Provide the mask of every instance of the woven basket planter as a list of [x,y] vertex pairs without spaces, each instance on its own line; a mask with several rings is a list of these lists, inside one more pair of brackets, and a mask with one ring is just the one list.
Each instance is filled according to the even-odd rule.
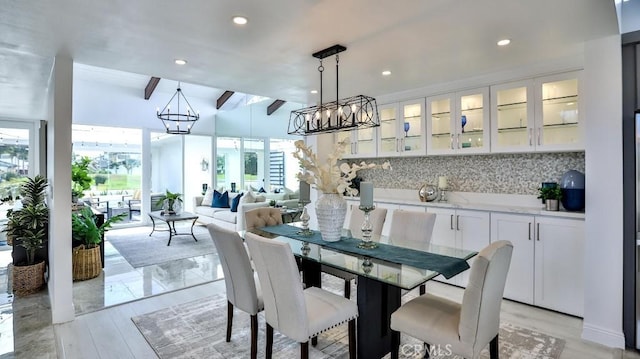
[[73,274],[73,281],[91,279],[97,277],[101,272],[102,268],[102,264],[100,256],[100,247],[98,246],[86,249],[84,245],[82,245],[73,248],[72,258]]
[[12,284],[14,293],[18,296],[26,296],[38,292],[42,287],[44,283],[44,278],[45,262],[43,261],[34,265],[20,266],[12,266]]

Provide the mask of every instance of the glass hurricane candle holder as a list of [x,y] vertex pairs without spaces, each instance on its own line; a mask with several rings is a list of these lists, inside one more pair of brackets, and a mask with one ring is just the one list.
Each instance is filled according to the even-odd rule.
[[302,215],[301,213],[300,219],[302,223],[302,229],[296,233],[299,235],[306,236],[310,236],[312,233],[310,229],[309,228],[309,223],[310,217],[308,213],[307,212],[306,207],[303,206]]
[[377,247],[377,243],[371,241],[373,227],[370,218],[370,212],[375,209],[375,205],[371,206],[362,206],[362,205],[358,208],[364,212],[364,221],[361,228],[362,232],[362,239],[358,246],[359,248],[368,249],[372,249]]

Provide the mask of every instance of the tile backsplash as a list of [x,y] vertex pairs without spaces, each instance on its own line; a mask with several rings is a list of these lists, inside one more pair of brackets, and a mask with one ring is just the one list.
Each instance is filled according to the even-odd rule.
[[[529,194],[538,194],[537,189],[542,182],[559,182],[563,174],[572,169],[585,173],[585,161],[584,152],[569,152],[563,153],[492,154],[486,155],[411,157],[405,158],[386,158],[364,159],[368,162],[381,163],[388,160],[392,166],[393,170],[383,170],[379,169],[358,171],[358,175],[364,180],[374,182],[374,187],[381,188],[406,189],[418,189],[425,183],[437,185],[439,176],[448,176],[449,191],[488,193]],[[355,160],[345,160],[350,163]]]

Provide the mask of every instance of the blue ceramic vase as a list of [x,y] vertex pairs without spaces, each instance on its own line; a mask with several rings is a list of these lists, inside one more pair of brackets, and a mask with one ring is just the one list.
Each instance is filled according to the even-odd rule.
[[583,173],[575,170],[570,170],[563,175],[560,184],[562,191],[562,197],[561,202],[564,208],[568,211],[582,211],[585,207],[585,177]]

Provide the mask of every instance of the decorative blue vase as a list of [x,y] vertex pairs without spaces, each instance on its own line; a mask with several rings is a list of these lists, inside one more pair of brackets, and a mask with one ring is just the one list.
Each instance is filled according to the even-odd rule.
[[461,123],[462,131],[464,134],[464,128],[467,123],[467,119],[466,115],[462,115],[461,118]]
[[562,191],[562,197],[561,201],[564,208],[568,211],[582,211],[585,207],[585,177],[583,173],[575,170],[570,170],[563,175],[560,184]]

